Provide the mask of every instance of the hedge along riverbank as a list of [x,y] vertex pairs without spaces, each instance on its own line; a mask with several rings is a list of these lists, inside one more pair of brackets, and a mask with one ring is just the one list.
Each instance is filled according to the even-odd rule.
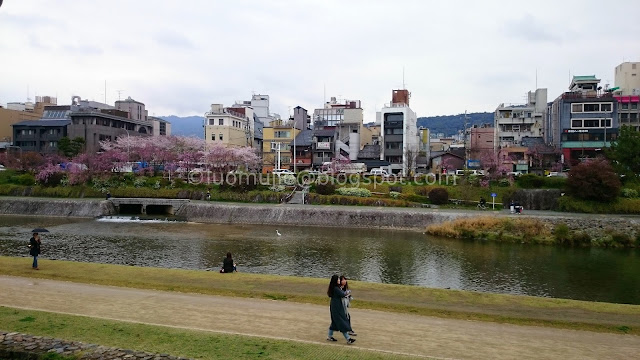
[[520,243],[592,247],[640,247],[640,218],[621,218],[609,216],[596,218],[592,217],[507,217],[484,217],[460,218],[440,224],[426,226],[426,233],[432,235],[459,239],[480,240],[503,242]]

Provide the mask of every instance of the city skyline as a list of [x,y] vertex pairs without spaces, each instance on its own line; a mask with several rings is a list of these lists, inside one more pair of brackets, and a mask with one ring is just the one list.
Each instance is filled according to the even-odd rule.
[[103,102],[111,103],[129,96],[146,104],[152,115],[202,116],[212,103],[232,104],[236,101],[248,100],[253,93],[271,95],[271,111],[285,117],[294,106],[301,106],[313,112],[331,98],[362,100],[365,122],[375,121],[375,112],[391,100],[391,90],[405,87],[412,92],[411,106],[420,117],[471,112],[493,111],[499,103],[524,103],[526,91],[547,87],[550,101],[568,88],[571,75],[595,75],[613,87],[614,67],[624,61],[639,61],[640,42],[634,32],[634,12],[595,1],[538,2],[534,8],[507,1],[440,3],[409,1],[390,2],[372,1],[230,2],[185,1],[179,4],[144,1],[95,1],[88,4],[62,0],[51,8],[48,2],[7,0],[0,10],[0,33],[12,35],[0,37],[0,52],[17,56],[4,57],[1,70],[0,103],[20,101],[40,95],[57,96],[59,103],[69,103],[72,95]]

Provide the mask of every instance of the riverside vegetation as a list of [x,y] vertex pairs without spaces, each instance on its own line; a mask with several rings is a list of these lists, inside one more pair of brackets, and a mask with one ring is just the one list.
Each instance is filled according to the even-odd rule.
[[612,247],[640,247],[640,228],[635,230],[635,235],[616,231],[609,232],[599,237],[593,237],[585,231],[572,230],[565,223],[559,223],[554,226],[538,219],[530,218],[521,218],[491,217],[484,216],[471,218],[462,218],[440,224],[429,225],[425,231],[430,235],[469,240],[483,240],[515,243],[577,246]]

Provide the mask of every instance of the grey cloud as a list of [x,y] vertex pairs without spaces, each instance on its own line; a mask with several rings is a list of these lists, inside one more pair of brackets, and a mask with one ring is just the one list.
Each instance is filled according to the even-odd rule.
[[157,43],[166,46],[176,48],[191,49],[195,48],[194,44],[187,38],[179,33],[173,32],[163,32],[155,34],[154,39]]
[[504,30],[506,34],[512,37],[522,39],[531,42],[545,43],[546,42],[555,43],[559,44],[563,42],[563,37],[559,34],[555,33],[548,27],[543,24],[530,14],[526,14],[521,18],[506,22]]

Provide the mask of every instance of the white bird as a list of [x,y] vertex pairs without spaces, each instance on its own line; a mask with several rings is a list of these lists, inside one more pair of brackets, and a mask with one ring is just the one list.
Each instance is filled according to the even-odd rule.
[[277,236],[281,236],[281,233],[276,229]]

